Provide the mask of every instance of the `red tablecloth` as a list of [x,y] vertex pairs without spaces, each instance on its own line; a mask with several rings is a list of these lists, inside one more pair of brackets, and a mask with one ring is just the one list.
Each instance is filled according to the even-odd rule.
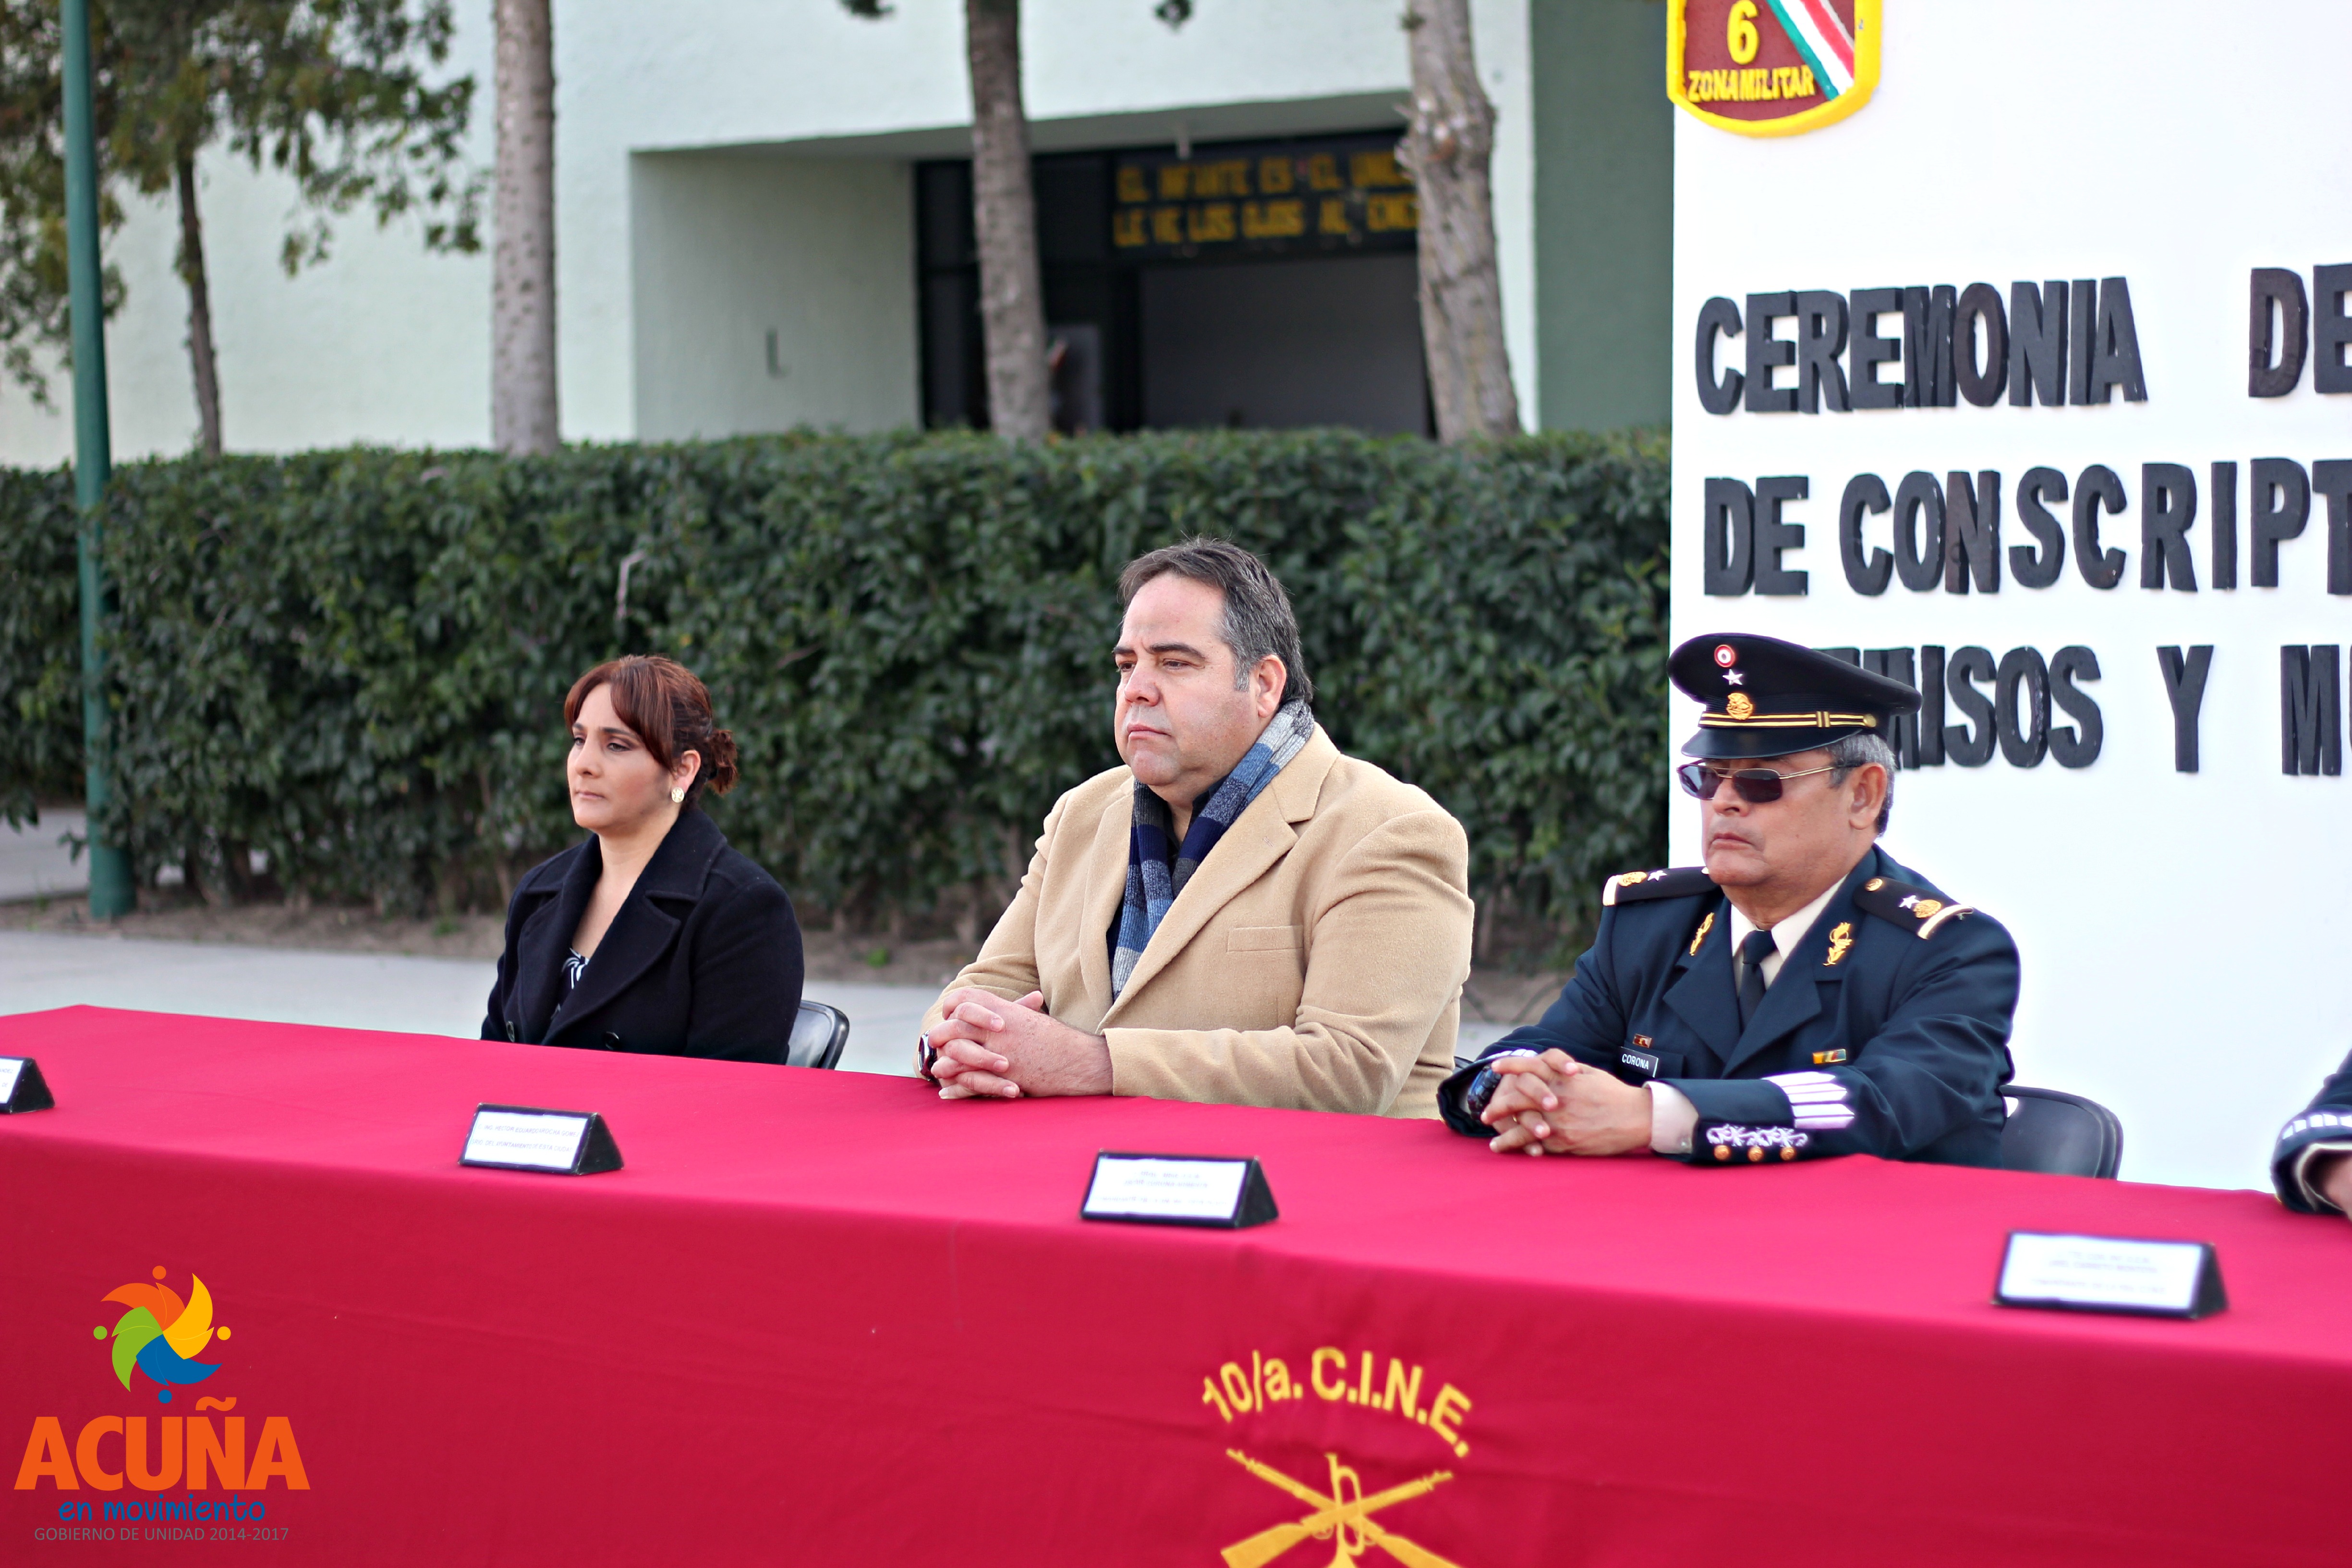
[[[910,1080],[88,1009],[0,1018],[0,1053],[37,1056],[60,1104],[0,1125],[0,1452],[24,1456],[0,1519],[0,1561],[178,1559],[318,1563],[1272,1563],[1638,1564],[2339,1564],[2352,1557],[2352,1226],[2284,1215],[2268,1196],[1850,1161],[1722,1171],[1650,1160],[1505,1162],[1432,1124],[1129,1100],[940,1104]],[[2197,1324],[2001,1310],[1987,1295],[2010,1227],[2210,1240],[2233,1305]],[[1074,1214],[1097,1149],[1259,1155],[1283,1218],[1241,1234],[1082,1223]],[[455,1158],[478,1100],[604,1111],[627,1168],[584,1179],[460,1169]],[[177,1298],[200,1276],[228,1337],[194,1352],[221,1371],[163,1404],[144,1373],[119,1384],[103,1331],[159,1267]],[[61,1488],[41,1421],[116,1476],[135,1430],[146,1480],[159,1484],[194,1421],[226,1447],[230,1397],[260,1489],[163,1488]],[[1418,1480],[1358,1531],[1289,1545],[1260,1532]]]

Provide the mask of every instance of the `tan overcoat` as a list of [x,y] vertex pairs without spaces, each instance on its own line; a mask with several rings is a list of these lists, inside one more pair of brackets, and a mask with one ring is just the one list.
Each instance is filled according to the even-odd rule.
[[[1040,989],[1054,1018],[1108,1039],[1116,1094],[1415,1117],[1434,1116],[1436,1089],[1450,1072],[1473,936],[1465,829],[1424,792],[1339,752],[1318,725],[1306,745],[1234,822],[1175,900],[1119,997],[1111,996],[1109,947],[1128,874],[1134,780],[1122,765],[1066,793],[1049,815],[1020,890],[977,957],[953,982],[1013,999]],[[924,1020],[927,1030],[941,1016],[936,1003]]]

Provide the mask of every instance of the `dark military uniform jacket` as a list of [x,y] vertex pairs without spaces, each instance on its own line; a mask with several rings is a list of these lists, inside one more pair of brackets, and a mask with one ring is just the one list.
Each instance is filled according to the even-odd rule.
[[2329,1152],[2352,1152],[2352,1056],[2326,1081],[2311,1106],[2284,1127],[2273,1151],[2273,1173],[2277,1194],[2287,1207],[2305,1213],[2333,1213],[2333,1206],[2317,1200],[2304,1180],[2305,1164],[2312,1156]]
[[[1895,1159],[1997,1166],[2005,1116],[2001,1089],[2012,1075],[2007,1043],[2019,985],[2019,955],[2004,927],[1947,897],[1874,846],[1833,894],[1781,967],[1744,1029],[1739,1021],[1728,900],[1698,868],[1625,875],[1607,887],[1598,933],[1560,996],[1540,1021],[1501,1038],[1484,1054],[1556,1048],[1633,1084],[1655,1078],[1685,1094],[1699,1113],[1689,1160],[1711,1165],[1864,1152]],[[1463,1094],[1481,1068],[1461,1068],[1440,1091],[1441,1111],[1458,1132],[1490,1135],[1464,1108]]]

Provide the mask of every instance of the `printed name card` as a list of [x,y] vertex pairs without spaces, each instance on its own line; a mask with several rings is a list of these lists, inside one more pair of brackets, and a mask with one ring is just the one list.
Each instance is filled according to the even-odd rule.
[[1278,1218],[1278,1209],[1256,1159],[1099,1152],[1080,1215],[1085,1219],[1243,1229]]
[[2228,1304],[2213,1247],[2206,1243],[2133,1239],[2018,1231],[2010,1235],[1994,1297],[1995,1303],[2009,1306],[2200,1319],[2225,1310]]
[[574,1174],[594,1173],[621,1168],[624,1161],[600,1114],[485,1104],[478,1107],[460,1161],[461,1165]]
[[0,1057],[0,1114],[26,1112],[54,1108],[55,1101],[34,1058]]

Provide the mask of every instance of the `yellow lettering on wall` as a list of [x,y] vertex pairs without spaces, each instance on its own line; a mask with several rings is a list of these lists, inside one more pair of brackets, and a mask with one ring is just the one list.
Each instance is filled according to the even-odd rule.
[[1230,203],[1219,202],[1194,207],[1191,211],[1188,230],[1189,238],[1195,243],[1213,243],[1234,240],[1237,234],[1234,205]]
[[1307,158],[1307,182],[1310,189],[1318,191],[1338,191],[1346,187],[1340,175],[1336,157],[1328,153],[1316,153]]
[[1373,232],[1411,231],[1418,227],[1417,196],[1412,194],[1371,195],[1367,201],[1367,227]]
[[1349,220],[1344,199],[1337,197],[1325,197],[1320,201],[1318,227],[1318,233],[1345,237],[1352,232]]
[[1266,157],[1260,160],[1257,174],[1258,189],[1263,195],[1276,195],[1286,194],[1295,187],[1295,170],[1288,157]]
[[1123,165],[1118,170],[1116,181],[1117,199],[1122,203],[1140,203],[1150,200],[1150,193],[1144,171],[1139,167],[1133,165]]
[[1149,242],[1148,214],[1144,208],[1132,208],[1115,212],[1113,216],[1113,239],[1116,247],[1128,247],[1141,246]]
[[1350,156],[1350,176],[1353,185],[1369,188],[1407,186],[1412,183],[1397,163],[1393,150],[1359,152]]
[[1161,166],[1158,172],[1158,195],[1160,199],[1165,201],[1183,199],[1188,193],[1188,182],[1192,168],[1189,164],[1179,163]]
[[1158,207],[1151,210],[1151,237],[1154,243],[1163,245],[1181,245],[1184,241],[1183,220],[1183,209],[1177,207]]
[[1246,239],[1299,237],[1305,231],[1304,203],[1295,198],[1278,201],[1244,203],[1242,209],[1242,234]]

